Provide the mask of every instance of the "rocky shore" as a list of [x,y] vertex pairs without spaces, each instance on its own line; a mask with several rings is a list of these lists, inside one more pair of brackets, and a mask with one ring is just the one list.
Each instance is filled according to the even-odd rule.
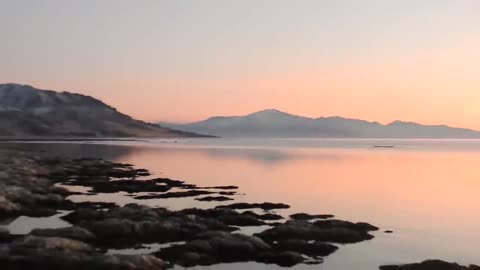
[[[191,208],[175,211],[164,208],[153,208],[140,204],[148,199],[173,199],[183,197],[193,197],[200,201],[216,202],[231,201],[238,195],[236,186],[201,187],[178,180],[163,178],[153,178],[147,169],[136,169],[133,165],[109,162],[101,159],[85,158],[77,159],[59,158],[55,159],[34,153],[0,150],[0,219],[4,223],[20,216],[47,217],[57,214],[61,209],[70,211],[61,218],[71,225],[65,228],[35,229],[25,235],[12,235],[7,230],[0,227],[0,269],[96,269],[166,269],[178,264],[185,267],[238,262],[255,262],[288,267],[300,264],[318,264],[323,262],[323,258],[337,251],[342,245],[367,241],[374,237],[370,232],[379,230],[376,226],[361,222],[357,223],[335,219],[331,214],[314,215],[300,213],[285,217],[273,211],[280,209],[287,209],[291,206],[281,203],[234,203],[218,205],[210,209]],[[68,196],[81,194],[86,195],[104,194],[126,192],[139,203],[120,206],[113,203],[77,202],[70,200]],[[115,255],[107,251],[122,249],[135,249],[150,244],[168,244],[145,255]],[[252,235],[242,234],[242,228],[261,226],[265,229]],[[435,269],[415,266],[384,266],[380,269]],[[85,192],[72,192],[69,187],[85,187]],[[479,269],[475,268],[437,268],[442,269]]]

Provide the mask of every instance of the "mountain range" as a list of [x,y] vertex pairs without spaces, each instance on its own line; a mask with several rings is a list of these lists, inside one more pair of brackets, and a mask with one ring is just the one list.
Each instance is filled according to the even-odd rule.
[[68,92],[57,92],[49,90],[40,90],[28,85],[10,84],[0,84],[0,137],[49,137],[53,136],[60,137],[196,137],[201,135],[192,133],[174,130],[134,119],[127,115],[121,113],[114,108],[92,97]]
[[206,134],[211,134],[223,137],[260,137],[283,138],[480,138],[480,132],[474,130],[459,128],[455,128],[444,125],[424,125],[412,122],[395,121],[385,125],[376,122],[338,117],[326,117],[312,118],[294,115],[273,109],[268,109],[243,116],[218,116],[202,121],[184,124],[180,124],[161,122],[160,125],[184,131]]

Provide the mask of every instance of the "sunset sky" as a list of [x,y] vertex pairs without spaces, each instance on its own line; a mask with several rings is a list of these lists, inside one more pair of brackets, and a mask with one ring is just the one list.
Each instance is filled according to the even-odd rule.
[[295,114],[314,117],[338,115],[387,123],[397,119],[432,124],[444,124],[480,129],[480,0],[349,0],[312,1],[292,0],[240,0],[236,1],[192,0],[151,1],[95,0],[70,1],[60,0],[0,0],[0,83],[12,82],[32,85],[41,89],[64,90],[91,95],[102,100],[124,112],[140,119],[184,122],[200,120],[213,115],[241,115],[268,108],[274,108]]

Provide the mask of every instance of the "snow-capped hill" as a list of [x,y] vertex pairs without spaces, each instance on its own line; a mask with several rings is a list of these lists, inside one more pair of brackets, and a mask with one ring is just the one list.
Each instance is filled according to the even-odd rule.
[[383,125],[377,122],[371,122],[363,120],[344,118],[340,116],[312,118],[294,115],[273,109],[269,109],[242,116],[230,116],[212,117],[204,121],[197,122],[186,124],[168,124],[164,126],[186,131],[196,132],[225,137],[262,137],[319,138],[480,138],[480,132],[472,130],[457,128],[453,128],[443,125],[422,125],[417,123],[409,122],[395,121],[387,125]]

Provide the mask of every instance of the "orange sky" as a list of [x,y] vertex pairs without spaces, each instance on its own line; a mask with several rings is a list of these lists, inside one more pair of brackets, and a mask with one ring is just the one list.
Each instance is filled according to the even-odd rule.
[[87,1],[70,5],[55,0],[47,0],[41,4],[0,4],[0,23],[10,27],[0,29],[0,33],[8,42],[0,42],[0,81],[29,84],[42,89],[65,90],[92,95],[128,114],[144,120],[185,122],[201,120],[214,115],[241,115],[268,108],[274,108],[295,114],[314,117],[337,115],[387,123],[397,119],[428,124],[441,124],[480,129],[480,49],[479,1],[446,2],[440,1],[391,1],[387,3],[367,1],[361,5],[354,1],[325,2],[303,1],[296,5],[288,1],[265,1],[265,6],[252,1],[227,4],[218,0],[203,6],[193,1],[184,3],[144,1],[134,7],[126,1],[104,2]]

